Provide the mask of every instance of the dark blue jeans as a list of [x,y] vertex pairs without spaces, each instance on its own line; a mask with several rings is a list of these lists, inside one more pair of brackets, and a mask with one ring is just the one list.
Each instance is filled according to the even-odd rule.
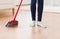
[[31,8],[32,20],[35,21],[36,19],[35,20],[36,14],[36,2],[38,5],[38,10],[37,8],[38,12],[38,21],[41,21],[42,20],[42,16],[43,8],[43,0],[31,0]]

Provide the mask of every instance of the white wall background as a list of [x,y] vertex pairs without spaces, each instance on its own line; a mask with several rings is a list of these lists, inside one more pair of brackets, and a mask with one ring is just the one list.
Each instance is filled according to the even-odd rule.
[[[44,0],[44,10],[54,11],[59,12],[60,12],[60,0]],[[20,4],[18,3],[22,0],[0,0],[0,4],[10,3],[15,5]],[[30,4],[30,1],[32,0],[23,0],[23,4]]]
[[13,4],[14,2],[14,0],[0,0],[0,4],[9,4],[9,3]]
[[[47,11],[56,12],[60,12],[60,0],[44,0],[44,10]],[[31,0],[23,0],[23,4],[30,4]],[[15,2],[15,4],[18,4],[20,2],[17,0]]]
[[[23,4],[30,4],[30,1],[32,0],[23,0]],[[20,4],[18,3],[22,0],[15,0],[15,4]]]
[[60,6],[60,0],[44,0],[46,6]]
[[[60,0],[44,0],[44,4],[47,6],[60,6]],[[10,3],[17,4],[22,0],[0,0],[0,4],[3,3]],[[23,4],[30,4],[30,1],[32,0],[23,0]]]
[[44,0],[44,4],[45,4],[44,10],[54,12],[60,12],[60,0]]

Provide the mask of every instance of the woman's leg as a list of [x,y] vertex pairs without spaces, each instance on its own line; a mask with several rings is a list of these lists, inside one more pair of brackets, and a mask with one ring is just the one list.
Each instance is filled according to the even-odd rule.
[[42,19],[43,7],[43,0],[38,0],[38,21],[41,21]]
[[32,20],[35,21],[35,17],[36,11],[36,0],[31,0],[31,8]]

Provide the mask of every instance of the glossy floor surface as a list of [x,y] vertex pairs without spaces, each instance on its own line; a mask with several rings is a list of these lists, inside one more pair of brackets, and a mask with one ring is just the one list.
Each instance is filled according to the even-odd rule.
[[[31,27],[30,23],[31,24],[31,14],[30,11],[27,10],[20,10],[20,11],[17,17],[17,19],[15,19],[19,21],[19,23],[17,27],[6,27],[5,25],[6,25],[9,20],[12,20],[13,16],[12,14],[5,13],[5,12],[7,12],[7,11],[10,13],[11,13],[11,10],[10,9],[6,11],[4,10],[4,11],[2,10],[0,11],[0,39],[60,39],[60,14],[58,12],[57,13],[56,12],[54,13],[54,12],[49,12],[47,11],[47,12],[44,11],[43,14],[42,20],[46,27],[47,26],[47,28],[42,28],[37,26],[37,27]],[[2,11],[3,11],[3,12]],[[5,11],[5,12],[4,11]],[[3,12],[4,12],[4,13]]]

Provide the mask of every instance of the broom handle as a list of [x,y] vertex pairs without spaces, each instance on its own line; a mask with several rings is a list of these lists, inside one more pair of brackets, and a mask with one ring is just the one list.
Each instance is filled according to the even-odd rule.
[[21,4],[22,6],[22,1],[24,0],[21,0],[21,1],[19,5],[15,15],[13,20],[15,21],[17,15],[19,11]]

